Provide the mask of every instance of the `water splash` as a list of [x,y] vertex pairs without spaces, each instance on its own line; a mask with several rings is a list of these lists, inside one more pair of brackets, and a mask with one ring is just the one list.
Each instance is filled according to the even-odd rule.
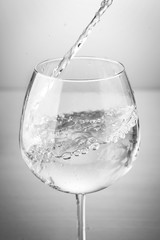
[[[88,154],[89,151],[95,151],[99,149],[101,145],[106,144],[113,143],[117,143],[121,139],[125,139],[126,134],[137,124],[138,119],[136,110],[134,106],[128,106],[128,107],[116,109],[109,109],[108,111],[100,110],[98,111],[74,112],[70,114],[63,114],[62,116],[58,115],[57,117],[51,117],[49,123],[51,124],[47,124],[40,119],[40,124],[30,123],[29,133],[32,139],[39,139],[39,143],[32,145],[27,152],[27,156],[32,162],[34,164],[41,162],[45,163],[54,162],[58,159],[69,160],[73,157],[78,157],[82,155]],[[71,125],[71,121],[68,119],[72,119],[73,123]]]

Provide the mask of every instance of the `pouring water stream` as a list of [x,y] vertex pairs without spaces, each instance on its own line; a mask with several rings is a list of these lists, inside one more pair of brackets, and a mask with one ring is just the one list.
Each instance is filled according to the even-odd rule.
[[92,30],[100,20],[101,17],[110,6],[112,4],[113,0],[103,0],[101,4],[99,9],[96,13],[91,21],[84,30],[75,43],[70,49],[64,56],[63,58],[58,65],[53,71],[53,72],[52,76],[56,78],[57,77],[61,74],[70,62],[71,60],[76,54],[87,39]]

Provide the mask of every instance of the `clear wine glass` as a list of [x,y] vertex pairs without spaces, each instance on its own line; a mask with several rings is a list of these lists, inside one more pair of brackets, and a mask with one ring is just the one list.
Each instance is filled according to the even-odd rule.
[[85,229],[85,195],[94,192],[105,189],[130,170],[139,150],[139,123],[137,110],[134,96],[123,65],[118,62],[104,59],[89,57],[77,57],[72,59],[70,64],[60,77],[56,78],[52,77],[53,70],[58,64],[60,59],[49,60],[39,64],[35,69],[27,90],[23,107],[20,128],[20,147],[23,158],[31,171],[43,182],[54,189],[67,193],[76,194],[78,219],[78,240],[85,240],[86,236]]

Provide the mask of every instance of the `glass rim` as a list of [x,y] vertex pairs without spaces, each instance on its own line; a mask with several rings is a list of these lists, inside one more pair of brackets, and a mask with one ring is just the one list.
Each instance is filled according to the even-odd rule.
[[[115,64],[121,68],[119,71],[112,76],[107,76],[102,78],[84,79],[74,78],[76,79],[65,78],[50,76],[38,70],[38,66],[51,62],[53,62],[57,61],[58,63],[63,59],[61,58],[53,58],[47,59],[38,63],[34,68],[34,72],[35,72],[40,75],[45,76],[45,78],[47,78],[57,80],[63,82],[79,82],[77,83],[84,82],[89,82],[102,81],[116,78],[121,75],[121,74],[125,72],[125,68],[123,64],[119,61],[114,60],[102,57],[86,56],[76,56],[71,59],[71,61],[75,59],[94,60],[102,61],[111,63]],[[61,77],[61,74],[60,75]]]

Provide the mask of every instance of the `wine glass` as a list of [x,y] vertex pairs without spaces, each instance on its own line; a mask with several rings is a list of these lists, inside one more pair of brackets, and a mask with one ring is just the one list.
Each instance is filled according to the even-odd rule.
[[60,76],[56,78],[52,75],[53,71],[59,63],[60,59],[48,60],[38,64],[35,69],[27,90],[22,111],[20,130],[20,145],[22,156],[29,168],[41,181],[54,189],[67,193],[71,193],[76,195],[77,202],[78,224],[78,240],[85,240],[86,236],[85,229],[85,198],[86,194],[95,192],[106,188],[130,170],[139,150],[139,143],[140,139],[138,114],[132,89],[127,77],[124,67],[121,63],[101,58],[87,57],[74,57],[65,71]]

